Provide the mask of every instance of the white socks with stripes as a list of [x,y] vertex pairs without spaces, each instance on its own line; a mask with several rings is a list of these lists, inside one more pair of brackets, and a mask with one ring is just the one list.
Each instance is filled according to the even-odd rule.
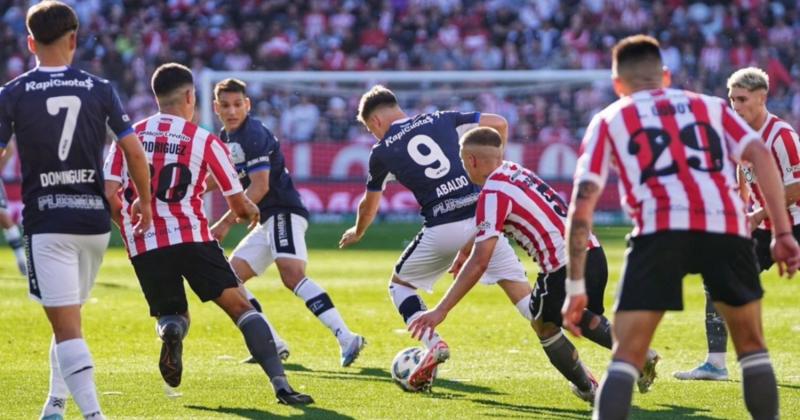
[[99,420],[104,418],[99,405],[93,374],[94,368],[92,358],[86,343],[81,337],[56,344],[55,352],[62,377],[74,400],[79,407],[85,419]]
[[63,416],[65,410],[66,402],[69,396],[69,390],[61,374],[56,353],[56,349],[55,336],[53,336],[51,342],[50,350],[49,354],[50,358],[50,387],[47,399],[41,413],[40,417],[46,417],[50,415],[59,415]]
[[610,365],[607,372],[602,381],[595,399],[593,419],[612,420],[622,420],[627,419],[630,409],[634,384],[641,374],[636,367],[629,363],[619,360],[613,360]]
[[762,350],[740,356],[739,361],[742,372],[742,384],[745,404],[753,419],[759,420],[764,419],[777,419],[779,415],[778,393],[776,379],[767,350]]
[[342,348],[348,347],[355,336],[349,329],[327,293],[319,286],[307,277],[300,281],[293,291],[295,295],[302,299],[308,308],[334,335]]

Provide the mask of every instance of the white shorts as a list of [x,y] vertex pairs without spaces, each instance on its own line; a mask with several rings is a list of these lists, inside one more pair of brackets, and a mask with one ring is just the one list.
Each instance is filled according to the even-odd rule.
[[[436,281],[447,271],[459,251],[478,232],[473,218],[431,227],[424,227],[402,254],[395,267],[394,273],[399,279],[416,287],[431,292]],[[489,285],[494,284],[501,280],[507,280],[521,282],[528,282],[525,270],[506,237],[500,235],[487,269],[479,282]]]
[[307,262],[307,252],[305,240],[305,233],[309,224],[305,218],[296,214],[286,212],[277,214],[268,218],[266,222],[253,229],[237,246],[232,253],[231,258],[239,258],[245,261],[257,275],[262,274],[277,258],[288,258],[297,259]]
[[26,241],[25,246],[28,265],[29,296],[46,307],[68,306],[85,303],[93,286],[110,238],[110,233],[95,235],[82,235],[50,233],[25,235]]

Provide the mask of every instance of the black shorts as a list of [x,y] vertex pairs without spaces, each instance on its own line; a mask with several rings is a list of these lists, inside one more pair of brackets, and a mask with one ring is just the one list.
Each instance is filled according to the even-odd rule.
[[740,306],[759,299],[763,296],[755,254],[753,240],[738,236],[703,232],[667,231],[630,238],[615,311],[650,310],[658,311],[683,309],[682,280],[687,274],[701,274],[705,287],[714,302],[718,301],[733,306]]
[[[772,236],[771,230],[757,229],[753,233],[753,238],[755,242],[755,251],[760,270],[763,271],[770,269],[774,262],[772,258],[770,247]],[[793,235],[800,242],[800,225],[795,225],[792,229]]]
[[153,317],[185,313],[188,308],[183,282],[184,277],[196,294],[203,302],[215,299],[220,296],[225,289],[238,287],[239,282],[217,241],[197,243],[186,243],[153,250],[134,256],[131,260],[150,309],[150,313]]
[[[539,273],[530,301],[530,309],[534,318],[561,326],[562,322],[561,310],[566,297],[565,283],[566,279],[566,265],[559,270],[549,273]],[[601,246],[588,250],[586,260],[585,278],[588,301],[587,309],[594,313],[602,315],[604,311],[603,299],[608,276],[607,259]]]

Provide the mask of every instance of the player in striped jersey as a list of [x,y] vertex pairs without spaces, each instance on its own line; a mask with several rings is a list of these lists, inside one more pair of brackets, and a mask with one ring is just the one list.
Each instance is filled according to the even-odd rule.
[[131,235],[130,203],[138,194],[125,175],[125,161],[116,149],[110,152],[106,166],[106,196],[112,207],[114,219],[119,226],[152,316],[157,318],[157,332],[162,340],[159,368],[165,381],[172,387],[180,385],[182,373],[182,341],[189,329],[189,315],[183,282],[184,277],[202,301],[212,300],[225,311],[241,331],[249,351],[269,377],[279,402],[286,404],[306,404],[314,402],[311,397],[294,391],[289,385],[268,325],[263,317],[252,306],[217,241],[212,237],[203,207],[202,195],[205,191],[207,177],[211,175],[238,219],[251,221],[251,227],[258,222],[258,208],[245,195],[225,145],[218,137],[191,122],[195,108],[195,91],[192,72],[183,65],[168,62],[154,71],[151,81],[160,112],[136,124],[134,128],[144,148],[152,173],[151,190],[155,198],[152,202],[153,226],[141,238]]
[[745,405],[754,419],[772,419],[778,416],[777,384],[761,329],[760,300],[763,294],[743,201],[737,193],[735,161],[747,161],[753,166],[773,227],[772,254],[782,273],[792,276],[800,264],[800,251],[784,208],[780,176],[767,148],[750,128],[723,100],[687,91],[669,89],[670,73],[662,64],[658,41],[648,36],[638,35],[623,39],[612,49],[613,86],[620,99],[597,114],[587,128],[575,175],[575,186],[568,216],[567,239],[569,249],[567,296],[563,310],[565,326],[580,334],[579,322],[587,301],[585,281],[586,247],[591,231],[593,211],[612,165],[619,171],[623,203],[634,223],[615,309],[613,358],[595,401],[594,419],[627,419],[630,408],[633,385],[645,363],[648,347],[665,310],[682,310],[682,279],[689,273],[700,273],[716,307],[728,323],[741,366]]
[[[489,263],[498,240],[505,234],[514,239],[541,267],[536,286],[531,296],[530,307],[533,317],[531,324],[552,364],[571,382],[571,389],[579,398],[592,402],[598,383],[580,360],[577,351],[561,330],[562,318],[560,311],[565,298],[566,256],[564,233],[567,206],[556,192],[531,171],[515,163],[503,160],[503,143],[498,132],[488,127],[479,127],[466,132],[461,139],[461,159],[471,181],[483,187],[478,199],[476,214],[477,233],[474,242],[465,246],[465,252],[470,254],[463,266],[456,269],[457,278],[446,294],[435,308],[414,320],[409,327],[415,337],[432,333],[435,328],[476,283]],[[591,234],[587,262],[590,302],[580,321],[586,337],[604,347],[611,349],[612,340],[609,322],[604,316],[603,297],[608,275],[606,257],[597,239]],[[655,352],[651,352],[646,372],[639,380],[640,392],[648,392],[655,377],[655,366],[660,358]]]
[[[761,69],[750,67],[735,71],[729,78],[727,84],[731,106],[760,137],[771,153],[781,173],[784,186],[785,199],[794,237],[800,241],[800,181],[800,140],[794,129],[788,124],[769,112],[766,106],[769,83],[768,75]],[[706,361],[696,368],[689,371],[674,373],[676,378],[686,380],[725,380],[729,377],[726,365],[726,351],[728,334],[721,316],[714,308],[708,293],[706,293],[706,334],[708,349]],[[746,202],[748,196],[754,199],[754,210],[748,215],[756,246],[756,254],[761,271],[767,270],[774,264],[769,249],[772,238],[770,221],[766,216],[764,197],[755,181],[752,170],[746,166],[742,166],[740,174],[740,186]],[[748,194],[751,189],[752,195]]]

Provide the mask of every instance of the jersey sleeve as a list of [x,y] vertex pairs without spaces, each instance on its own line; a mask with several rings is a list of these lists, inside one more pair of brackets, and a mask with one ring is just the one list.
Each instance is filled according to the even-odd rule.
[[780,170],[784,185],[788,185],[800,181],[800,141],[797,132],[789,128],[782,128],[775,138],[772,145],[771,151]]
[[103,170],[104,174],[104,179],[110,181],[123,182],[123,176],[126,171],[126,163],[121,149],[115,141],[111,146],[105,161]]
[[494,237],[502,235],[504,222],[512,210],[512,203],[510,198],[505,194],[499,191],[493,191],[483,190],[480,194],[477,202],[476,215],[476,224],[478,231],[475,238],[475,242],[479,242]]
[[120,139],[134,132],[131,126],[129,117],[124,110],[122,103],[115,90],[111,85],[108,85],[110,93],[108,108],[108,116],[107,123],[118,139]]
[[585,181],[591,182],[597,184],[602,190],[608,177],[608,173],[610,162],[611,149],[609,131],[607,122],[598,114],[592,120],[586,130],[580,149],[580,155],[577,161],[576,170],[574,176],[574,183],[578,184]]
[[369,163],[367,183],[367,190],[375,192],[384,190],[386,184],[390,179],[390,174],[388,169],[383,162],[377,155],[374,149],[369,158]]
[[5,148],[13,135],[13,124],[10,100],[8,90],[0,86],[0,147]]
[[218,185],[223,196],[229,196],[243,191],[243,187],[239,181],[238,176],[228,151],[224,144],[218,137],[211,135],[206,143],[205,158],[210,170]]
[[747,145],[753,141],[761,141],[757,133],[751,129],[747,123],[735,112],[723,102],[721,106],[723,107],[722,114],[722,123],[725,141],[732,156],[737,162],[741,160],[741,155]]
[[477,127],[480,120],[481,112],[468,112],[446,111],[442,112],[442,116],[452,121],[454,126],[460,138],[465,132],[471,129]]
[[262,132],[245,142],[244,149],[246,169],[247,174],[251,173],[271,169],[271,163],[270,159],[279,146],[277,140],[271,132],[264,128]]

